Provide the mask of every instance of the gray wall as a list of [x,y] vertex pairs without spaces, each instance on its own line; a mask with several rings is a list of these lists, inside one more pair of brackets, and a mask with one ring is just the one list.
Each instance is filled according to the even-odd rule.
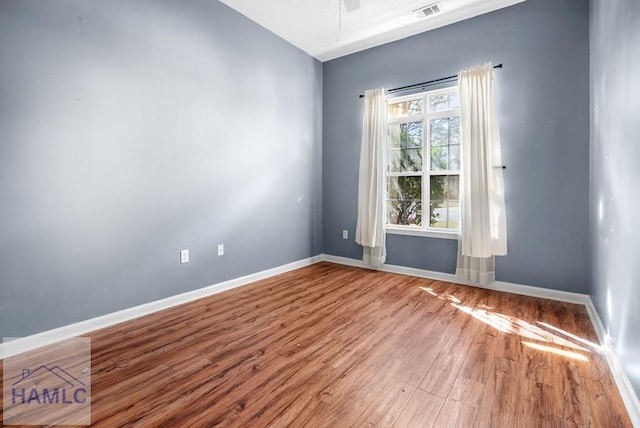
[[[217,1],[205,0],[29,0],[1,0],[0,5],[0,336],[21,336],[78,321],[312,256],[322,252],[321,126],[322,64]],[[179,265],[179,249],[190,249],[192,263]],[[226,255],[217,258],[216,244],[225,243]]]
[[[357,259],[361,258],[361,248],[354,241],[341,239],[341,229],[355,233],[357,206],[357,181],[363,104],[358,95],[368,88],[381,87],[391,88],[454,74],[460,69],[489,61],[504,64],[504,69],[496,71],[503,159],[508,168],[505,173],[509,255],[497,259],[497,280],[585,293],[589,286],[588,211],[589,123],[589,5],[585,0],[531,0],[513,6],[433,31],[324,63],[323,177],[324,211],[324,253]],[[456,241],[405,236],[387,235],[388,263],[450,273],[455,269]]]
[[640,295],[640,225],[638,218],[640,211],[640,22],[640,3],[636,0],[620,0],[616,1],[592,0],[591,31],[591,208],[592,265],[593,270],[592,297],[612,341],[613,347],[634,387],[636,394],[640,395],[640,312],[638,306]]

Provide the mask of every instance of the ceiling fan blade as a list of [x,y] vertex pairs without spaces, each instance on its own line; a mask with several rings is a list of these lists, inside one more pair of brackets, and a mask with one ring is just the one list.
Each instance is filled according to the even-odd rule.
[[360,0],[343,0],[344,5],[347,12],[351,12],[356,10],[360,8]]

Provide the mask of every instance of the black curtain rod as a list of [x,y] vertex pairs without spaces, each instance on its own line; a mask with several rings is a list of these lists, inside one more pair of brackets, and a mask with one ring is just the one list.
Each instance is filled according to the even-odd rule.
[[[422,87],[426,87],[457,80],[458,79],[458,75],[454,75],[445,77],[424,82],[400,87],[387,90],[388,93],[393,93],[407,91],[416,88]],[[503,67],[503,64],[498,64],[493,67],[494,69]],[[360,94],[359,97],[364,99],[364,94]]]

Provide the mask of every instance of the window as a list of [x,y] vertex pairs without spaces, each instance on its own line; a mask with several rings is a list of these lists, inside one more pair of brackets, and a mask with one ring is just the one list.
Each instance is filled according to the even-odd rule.
[[460,219],[459,200],[460,148],[460,132],[459,99],[456,87],[413,95],[389,99],[388,117],[389,127],[386,173],[387,189],[387,228],[390,233],[401,233],[421,235],[451,237],[457,235]]

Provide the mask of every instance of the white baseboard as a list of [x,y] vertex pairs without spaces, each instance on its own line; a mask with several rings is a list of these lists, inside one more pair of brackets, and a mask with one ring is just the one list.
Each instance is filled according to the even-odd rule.
[[612,348],[609,338],[599,315],[589,295],[497,281],[486,285],[482,285],[464,281],[451,274],[385,264],[381,267],[377,268],[366,265],[360,260],[328,255],[324,255],[323,260],[330,262],[351,266],[444,281],[459,284],[466,285],[534,297],[543,298],[577,304],[584,304],[599,340],[613,377],[634,427],[640,428],[640,401],[623,369],[615,352]]
[[620,393],[631,420],[634,427],[640,428],[640,400],[623,369],[615,351],[612,346],[610,338],[598,313],[590,297],[585,306],[600,342],[603,347],[603,351],[612,374],[617,387]]
[[586,305],[590,300],[589,296],[585,294],[562,291],[551,289],[497,281],[484,285],[463,280],[452,274],[407,267],[386,264],[378,268],[366,265],[360,260],[329,255],[324,255],[323,259],[326,261],[346,265],[387,272],[407,275],[453,283],[504,292],[559,301]]
[[183,293],[87,320],[6,342],[0,344],[0,359],[11,357],[16,355],[74,337],[89,333],[93,331],[131,320],[156,312],[186,303],[260,280],[316,263],[323,260],[323,255],[313,257],[219,283],[199,289]]

